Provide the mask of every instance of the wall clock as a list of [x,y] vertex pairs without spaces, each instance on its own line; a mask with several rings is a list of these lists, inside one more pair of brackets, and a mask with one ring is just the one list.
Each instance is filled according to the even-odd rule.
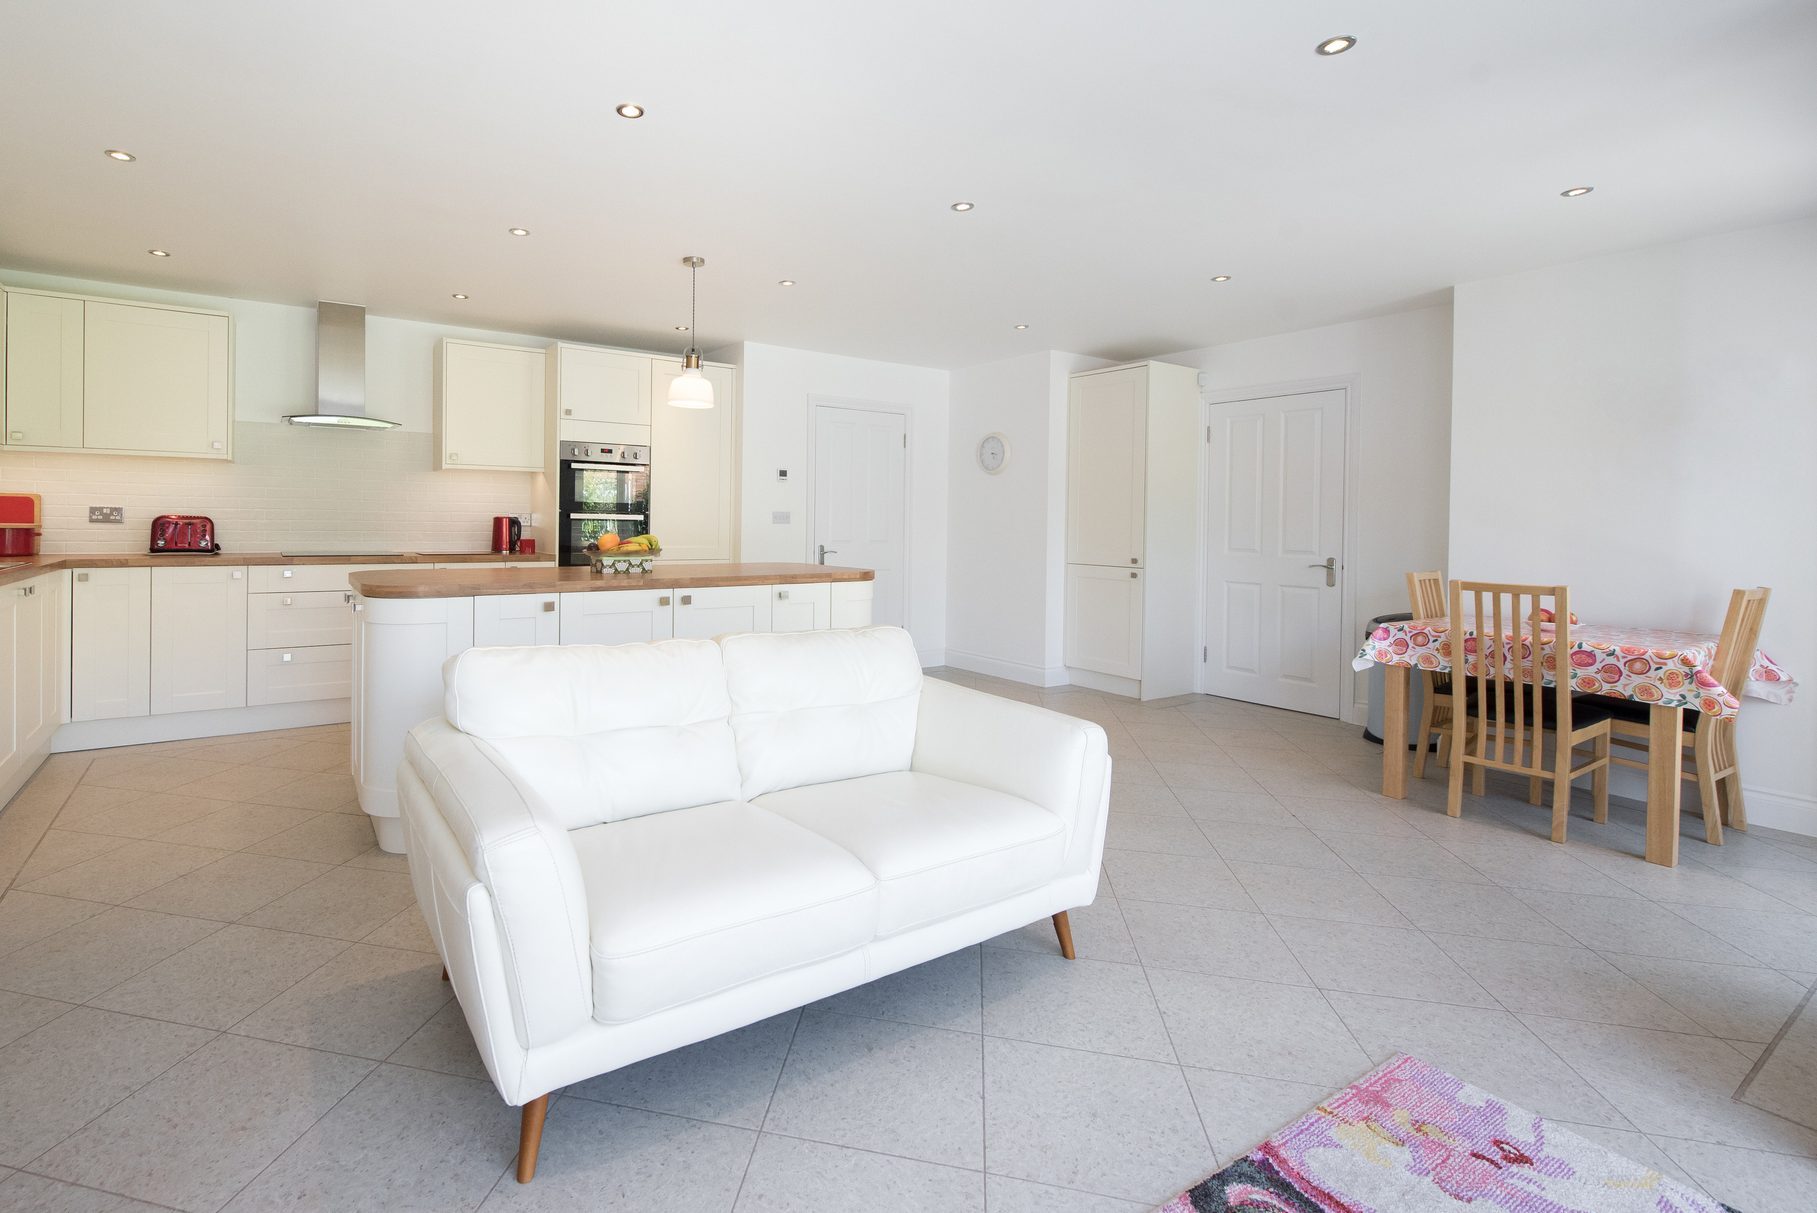
[[980,442],[977,449],[977,459],[980,467],[988,473],[994,474],[1000,472],[1007,462],[1008,450],[1006,439],[999,433],[992,433],[985,436]]

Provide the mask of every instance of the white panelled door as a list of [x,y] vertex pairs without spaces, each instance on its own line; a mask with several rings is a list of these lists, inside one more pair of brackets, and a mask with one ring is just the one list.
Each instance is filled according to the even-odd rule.
[[906,496],[907,476],[906,417],[900,413],[817,404],[814,421],[814,497],[811,559],[826,551],[822,563],[875,570],[872,621],[878,625],[906,626]]
[[1345,390],[1327,390],[1217,404],[1211,410],[1206,568],[1207,648],[1204,689],[1211,694],[1331,717],[1339,716],[1342,665],[1347,655],[1341,633],[1345,449]]

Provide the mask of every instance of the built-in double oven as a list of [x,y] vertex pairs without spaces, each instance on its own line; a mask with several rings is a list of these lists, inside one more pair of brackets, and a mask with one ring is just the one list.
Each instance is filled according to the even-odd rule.
[[560,560],[563,565],[587,565],[591,558],[590,545],[596,545],[600,534],[610,532],[623,540],[649,532],[650,488],[650,450],[644,445],[564,441],[560,442]]

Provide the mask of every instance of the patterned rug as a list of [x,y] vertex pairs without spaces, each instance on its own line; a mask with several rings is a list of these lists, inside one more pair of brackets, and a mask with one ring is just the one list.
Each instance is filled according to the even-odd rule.
[[1456,1213],[1461,1206],[1512,1213],[1736,1213],[1732,1209],[1567,1129],[1498,1099],[1413,1057],[1400,1055],[1331,1098],[1239,1160],[1164,1205],[1159,1213]]

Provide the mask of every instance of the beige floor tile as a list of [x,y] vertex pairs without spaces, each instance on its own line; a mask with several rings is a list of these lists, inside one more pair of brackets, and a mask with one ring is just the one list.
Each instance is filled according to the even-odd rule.
[[15,890],[0,897],[0,957],[103,912],[106,907],[99,903],[35,894]]
[[1547,921],[1511,891],[1493,884],[1469,883],[1368,874],[1365,878],[1414,925],[1429,931],[1440,931],[1482,938],[1496,938],[1573,947],[1577,941]]
[[[451,999],[389,1056],[388,1063],[488,1081],[489,1077],[460,1004]],[[775,1078],[772,1073],[770,1085],[764,1088],[765,1101]],[[662,1055],[657,1060],[676,1056],[671,1053]],[[780,1069],[781,1059],[778,1055],[775,1068]]]
[[357,811],[357,790],[350,774],[339,772],[305,773],[292,780],[273,780],[269,785],[255,789],[244,798],[250,802],[322,811]]
[[[1753,958],[1696,926],[1693,911],[1678,912],[1642,899],[1630,897],[1615,898],[1559,893],[1518,893],[1534,910],[1583,944],[1598,950],[1736,965],[1754,964]],[[1817,931],[1817,919],[1812,919],[1812,928]]]
[[1082,960],[1001,949],[983,950],[983,1032],[988,1035],[1172,1063],[1176,1058],[1145,971],[1138,966]]
[[419,909],[411,904],[375,930],[362,937],[361,942],[371,945],[436,954],[437,948]]
[[257,842],[246,849],[258,853],[331,864],[344,863],[374,848],[375,836],[369,819],[363,814],[322,813],[290,829]]
[[420,953],[355,945],[336,955],[233,1027],[235,1033],[378,1060],[394,1052],[452,997],[449,984],[441,981],[439,959]]
[[1803,1000],[1809,987],[1765,966],[1720,965],[1663,957],[1640,957],[1604,952],[1602,957],[1698,1023],[1705,1031],[1729,1040],[1770,1042]]
[[1148,975],[1179,1060],[1187,1066],[1222,1070],[1339,1087],[1369,1068],[1369,1059],[1321,992],[1311,987],[1153,968]]
[[[581,1082],[567,1089],[574,1096],[646,1110],[754,1129],[762,1124],[802,1012],[791,1011]],[[424,1030],[438,1023],[447,1024],[447,1034],[457,1040],[448,1047],[457,1056],[474,1053],[469,1028],[457,1008],[445,1008]],[[392,1060],[396,1063],[424,1033],[420,1032]]]
[[261,764],[252,766],[232,766],[218,772],[207,774],[171,789],[174,794],[216,801],[244,802],[273,789],[296,781],[301,776],[297,771],[274,768]]
[[331,870],[329,865],[244,853],[233,853],[188,872],[131,900],[131,907],[222,921],[234,921]]
[[1232,864],[1234,874],[1264,914],[1396,926],[1411,924],[1359,874],[1247,862]]
[[1199,855],[1216,859],[1210,843],[1193,819],[1182,815],[1141,815],[1133,813],[1119,813],[1112,816],[1107,827],[1105,845],[1107,849],[1178,855]]
[[106,754],[96,758],[90,765],[83,779],[84,783],[145,792],[167,791],[205,776],[235,769],[231,765],[187,757],[164,757],[134,754]]
[[211,1210],[220,1207],[317,1121],[373,1068],[371,1062],[235,1036],[218,1036],[37,1160],[33,1168],[47,1175],[185,1209]]
[[1433,932],[1432,939],[1496,996],[1501,1005],[1511,1011],[1681,1032],[1703,1032],[1696,1023],[1590,949],[1465,937]]
[[1495,1006],[1495,999],[1422,932],[1407,928],[1275,917],[1269,920],[1314,983],[1327,990],[1404,997],[1417,1000],[1475,1006]]
[[1817,1159],[1711,1143],[1655,1136],[1653,1140],[1671,1160],[1686,1170],[1706,1190],[1734,1208],[1750,1213],[1806,1213],[1817,1208]]
[[1229,867],[1214,855],[1171,855],[1145,852],[1105,850],[1103,866],[1120,898],[1232,910],[1257,911],[1256,905]]
[[52,828],[44,832],[18,870],[13,883],[17,887],[64,870],[78,863],[125,845],[127,839],[116,836],[83,833]]
[[318,773],[347,773],[351,767],[351,752],[349,742],[343,737],[311,740],[302,745],[281,752],[265,760],[262,765],[269,768]]
[[125,903],[145,892],[224,856],[225,851],[135,839],[108,851],[21,886],[26,891],[117,904]]
[[195,757],[211,761],[233,764],[257,765],[277,755],[297,748],[305,743],[305,739],[284,734],[256,734],[240,738],[224,740],[198,746],[189,752]]
[[[1137,955],[1118,900],[1101,894],[1090,906],[1073,908],[1069,913],[1076,955],[1082,958],[1128,963],[1136,963]],[[986,946],[1005,947],[1050,954],[1059,954],[1055,931],[1050,921],[1044,919],[986,941]]]
[[[166,1213],[161,1207],[25,1172],[15,1172],[0,1182],[0,1208],[26,1210],[36,1213]],[[0,1168],[0,1178],[10,1174]]]
[[[68,803],[57,819],[58,828],[141,839],[149,839],[206,815],[219,806],[213,802],[190,794],[185,790],[179,789],[173,792],[127,793],[131,798],[115,805],[79,807]],[[92,790],[115,792],[119,789],[78,789],[78,794]]]
[[0,1164],[23,1166],[211,1039],[214,1034],[200,1029],[78,1007],[0,1049]]
[[1265,863],[1348,873],[1352,870],[1324,841],[1311,831],[1297,826],[1258,825],[1245,822],[1207,821],[1202,823],[1202,829],[1219,855],[1234,866],[1245,863]]
[[1312,984],[1268,919],[1261,914],[1133,901],[1123,901],[1124,917],[1142,963],[1151,968],[1168,968],[1238,977],[1262,976],[1282,982]]
[[243,918],[243,924],[328,936],[357,942],[388,922],[415,899],[408,875],[344,867],[336,868]]
[[228,925],[89,1000],[89,1006],[214,1029],[227,1029],[340,954],[351,945],[322,937]]
[[157,835],[155,840],[227,850],[239,850],[312,820],[316,814],[306,810],[254,804],[225,804],[206,802],[210,809],[205,815]]
[[0,965],[0,988],[70,1002],[83,1002],[219,929],[219,923],[119,907],[113,907],[14,951]]
[[7,1044],[72,1009],[73,1004],[0,991],[0,1046]]
[[1308,1114],[1331,1092],[1330,1084],[1300,1082],[1188,1067],[1184,1071],[1206,1132],[1221,1166],[1227,1166],[1246,1155],[1264,1140]]

